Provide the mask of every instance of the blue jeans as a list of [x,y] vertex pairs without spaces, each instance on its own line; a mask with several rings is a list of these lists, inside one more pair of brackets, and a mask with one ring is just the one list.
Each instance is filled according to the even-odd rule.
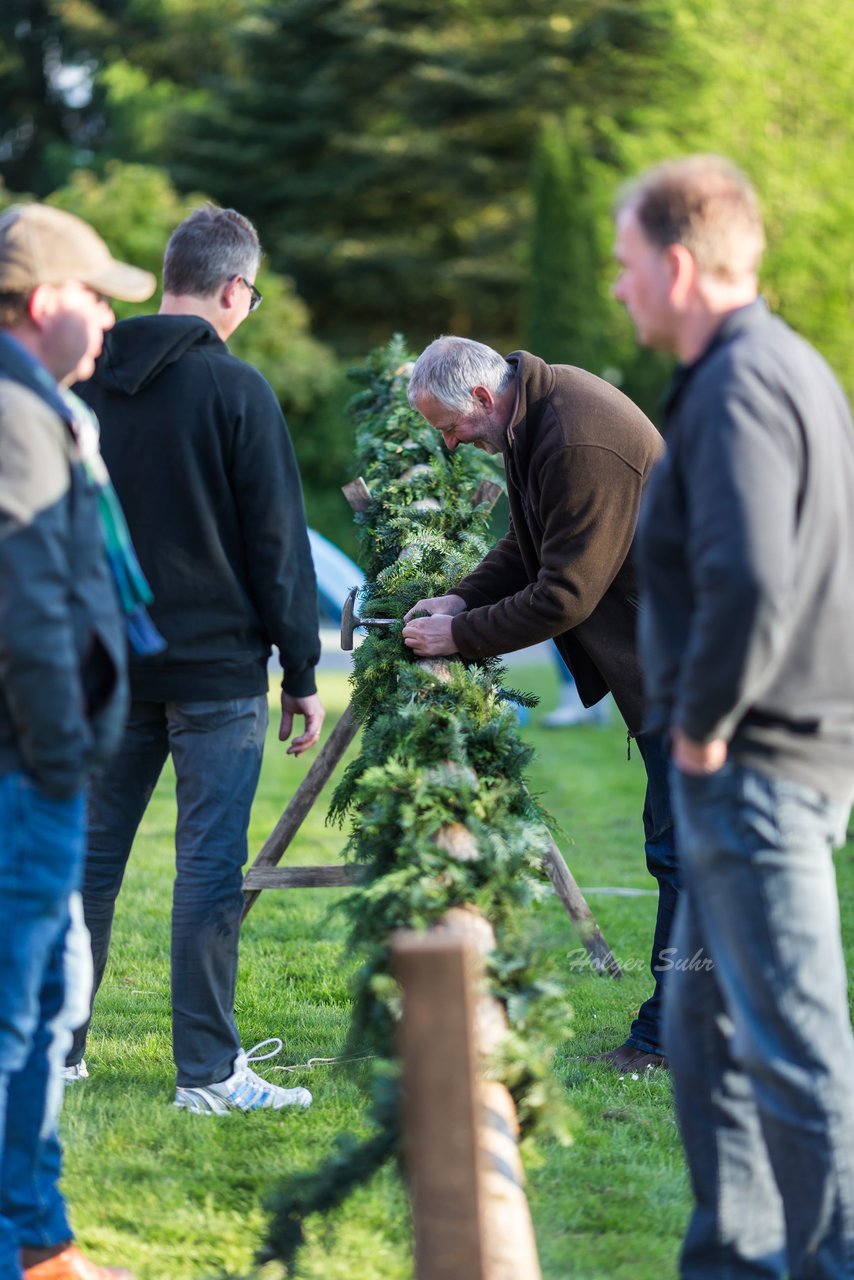
[[[234,1017],[240,922],[243,908],[242,869],[247,857],[247,829],[260,771],[268,714],[266,695],[213,701],[132,704],[123,743],[106,772],[93,784],[89,809],[89,831],[83,891],[86,922],[91,934],[97,992],[107,963],[115,904],[135,836],[168,754],[172,755],[177,784],[176,875],[173,892],[171,970],[173,1045],[178,1085],[186,1087],[215,1083],[228,1077],[241,1044]],[[84,1052],[88,1023],[76,1035],[69,1063],[79,1062]]]
[[801,1280],[850,1280],[854,1273],[854,1057],[832,850],[843,839],[848,808],[798,784],[765,776],[731,762],[717,773],[693,778],[674,770],[673,789],[684,888],[677,915],[664,1026],[679,1120],[696,1203],[682,1252],[681,1275],[687,1280],[731,1280],[742,1277]]
[[635,740],[645,766],[647,781],[643,817],[647,869],[658,883],[658,902],[650,964],[651,973],[655,984],[653,994],[644,1002],[631,1026],[627,1042],[646,1053],[663,1054],[662,1014],[663,994],[669,970],[665,953],[671,944],[671,935],[680,885],[669,784],[670,757],[669,736],[661,734],[640,734]]
[[79,884],[84,854],[84,796],[60,801],[47,796],[27,774],[16,772],[0,777],[0,1135],[0,1280],[20,1280],[19,1249],[49,1247],[72,1238],[58,1183],[62,1159],[56,1128],[62,1084],[60,1071],[71,1037],[70,1027],[82,1002],[74,983],[88,979],[85,966],[65,966],[70,896]]

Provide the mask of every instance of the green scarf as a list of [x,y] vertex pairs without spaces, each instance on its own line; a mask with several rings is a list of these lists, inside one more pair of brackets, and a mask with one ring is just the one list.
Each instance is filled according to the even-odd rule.
[[107,558],[124,616],[128,641],[133,652],[140,656],[151,656],[166,650],[166,642],[149,616],[146,606],[153,602],[153,595],[137,559],[123,512],[99,449],[99,427],[96,416],[87,404],[67,388],[59,387],[58,391],[70,414],[83,465],[96,492],[98,512]]

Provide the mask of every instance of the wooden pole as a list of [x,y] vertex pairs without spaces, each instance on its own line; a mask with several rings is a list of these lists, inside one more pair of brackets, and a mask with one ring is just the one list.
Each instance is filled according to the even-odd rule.
[[524,1189],[524,1176],[518,1149],[518,1125],[514,1102],[503,1084],[479,1079],[481,1064],[508,1030],[502,1006],[482,988],[480,957],[494,947],[494,935],[488,922],[471,906],[451,910],[443,922],[425,935],[400,931],[391,940],[392,968],[403,989],[403,1012],[399,1035],[403,1074],[404,1112],[404,1148],[412,1200],[415,1237],[416,1280],[541,1280],[533,1227]]
[[364,479],[360,476],[342,487],[342,492],[353,510],[357,512],[366,512],[372,504],[373,498]]
[[507,1088],[497,1081],[481,1080],[478,1084],[480,1107],[481,1180],[485,1225],[487,1275],[490,1280],[540,1280],[541,1275],[532,1221],[524,1187],[524,1175],[518,1149],[518,1124],[514,1102]]
[[475,1081],[477,1058],[474,1030],[473,950],[465,940],[446,931],[422,935],[401,931],[391,941],[392,968],[403,989],[403,1016],[400,1029],[404,1098],[404,1148],[413,1208],[415,1244],[415,1273],[418,1280],[489,1280],[485,1264],[484,1222],[479,1192],[479,1159],[476,1127],[478,1103]]
[[485,478],[478,486],[473,496],[472,503],[473,510],[486,503],[488,511],[492,511],[497,502],[504,492],[504,486]]
[[550,839],[550,846],[542,861],[554,887],[568,915],[577,929],[595,970],[601,974],[606,973],[617,980],[623,976],[620,966],[607,943],[579,887],[555,842]]
[[242,917],[244,920],[264,885],[256,879],[256,887],[252,887],[252,875],[259,869],[276,865],[312,807],[326,782],[358,731],[358,724],[349,705],[340,718],[297,789],[270,836],[255,859],[244,880],[245,899]]

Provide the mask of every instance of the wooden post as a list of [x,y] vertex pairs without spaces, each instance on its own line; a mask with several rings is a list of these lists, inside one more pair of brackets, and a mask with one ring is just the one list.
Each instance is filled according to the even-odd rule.
[[244,919],[264,886],[264,882],[256,877],[253,888],[253,875],[258,869],[273,867],[277,864],[316,800],[326,782],[353,739],[359,726],[349,705],[338,721],[329,737],[297,789],[270,836],[255,859],[244,880],[245,901],[242,918]]
[[354,870],[345,864],[332,865],[290,866],[285,867],[271,866],[251,867],[243,881],[244,893],[272,888],[323,888],[352,886],[358,882]]
[[486,1231],[487,1273],[489,1280],[540,1280],[540,1270],[533,1227],[524,1187],[524,1175],[518,1149],[518,1124],[514,1102],[506,1087],[496,1081],[482,1080],[477,1084],[480,1103],[480,1130],[482,1173],[481,1177]]
[[481,505],[486,504],[489,511],[493,509],[497,502],[504,492],[503,486],[485,478],[478,486],[473,496],[472,503],[473,510]]
[[479,1160],[476,1128],[478,1104],[475,1082],[477,1055],[474,1032],[473,952],[465,939],[442,931],[424,935],[405,932],[394,935],[391,946],[393,970],[403,989],[404,1010],[400,1030],[404,1096],[404,1145],[413,1209],[415,1241],[415,1273],[418,1280],[487,1280],[483,1213],[479,1193]]
[[373,498],[364,479],[360,476],[342,487],[342,492],[354,512],[365,512],[370,508]]
[[413,1208],[417,1280],[540,1280],[541,1276],[517,1143],[518,1131],[514,1102],[503,1085],[478,1079],[482,1057],[495,1046],[496,1020],[488,1011],[490,1006],[499,1007],[499,1039],[507,1027],[498,1003],[480,988],[478,955],[495,945],[490,925],[474,908],[459,908],[449,912],[445,923],[426,934],[399,932],[391,941],[392,968],[403,988],[403,1014],[400,1029],[404,1098],[404,1144]]

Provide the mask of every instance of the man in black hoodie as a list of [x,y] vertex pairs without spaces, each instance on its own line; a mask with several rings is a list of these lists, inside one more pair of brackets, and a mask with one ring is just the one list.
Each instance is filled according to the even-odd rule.
[[[276,396],[259,372],[231,355],[225,343],[262,299],[254,284],[261,249],[253,226],[237,212],[207,206],[192,213],[171,236],[164,258],[164,292],[160,314],[123,320],[111,333],[92,381],[80,390],[101,420],[103,454],[123,505],[143,570],[156,596],[151,617],[169,645],[160,657],[130,663],[132,707],[122,749],[91,796],[84,896],[85,919],[91,932],[97,991],[106,965],[114,907],[133,840],[166,758],[171,753],[177,780],[176,874],[172,922],[173,1049],[177,1068],[176,1105],[203,1114],[310,1104],[309,1091],[272,1086],[251,1071],[235,1024],[234,1003],[248,822],[260,769],[267,719],[268,660],[274,643],[283,665],[280,741],[289,739],[295,715],[305,717],[304,731],[287,749],[296,755],[317,743],[324,715],[313,676],[319,653],[316,589],[296,458]],[[83,1056],[87,1027],[76,1036],[65,1074],[69,1080],[87,1075]]]

